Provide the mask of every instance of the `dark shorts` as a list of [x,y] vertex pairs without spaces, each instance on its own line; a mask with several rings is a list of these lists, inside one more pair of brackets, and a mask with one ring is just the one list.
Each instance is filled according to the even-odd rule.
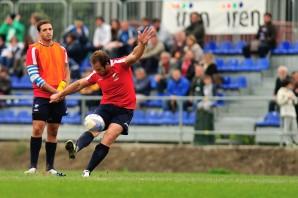
[[35,120],[40,120],[45,121],[49,123],[61,123],[62,118],[65,114],[66,115],[67,108],[66,107],[65,101],[63,101],[56,103],[49,103],[49,99],[36,97],[33,101],[32,112],[32,119]]
[[124,135],[128,135],[128,127],[132,119],[133,115],[133,110],[123,108],[115,106],[116,105],[107,104],[103,104],[105,105],[100,105],[99,107],[95,109],[94,113],[100,115],[103,119],[105,122],[105,129],[103,130],[106,130],[111,123],[115,123],[121,125],[123,129],[122,133],[120,134]]

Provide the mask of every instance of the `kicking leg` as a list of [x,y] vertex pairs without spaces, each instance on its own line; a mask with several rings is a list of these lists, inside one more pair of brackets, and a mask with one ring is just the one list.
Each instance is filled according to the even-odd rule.
[[108,153],[110,147],[117,138],[121,133],[123,130],[122,126],[118,124],[114,123],[111,123],[106,131],[100,144],[97,145],[94,151],[87,167],[85,171],[84,169],[83,175],[84,177],[88,177],[90,174],[101,161],[105,158]]
[[72,140],[68,140],[65,145],[65,149],[67,150],[69,154],[69,158],[71,159],[75,159],[75,154],[81,150],[82,149],[86,147],[92,142],[94,138],[98,136],[100,132],[92,131],[86,131],[79,137],[75,145]]

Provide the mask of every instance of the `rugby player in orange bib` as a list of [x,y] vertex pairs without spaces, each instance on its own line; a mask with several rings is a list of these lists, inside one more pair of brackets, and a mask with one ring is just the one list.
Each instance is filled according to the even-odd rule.
[[24,174],[32,174],[36,173],[39,154],[42,143],[42,135],[45,128],[47,128],[47,136],[45,144],[46,156],[46,171],[50,174],[59,176],[63,176],[65,175],[54,168],[54,161],[57,143],[57,134],[62,118],[66,113],[66,107],[64,99],[56,103],[50,103],[50,97],[51,95],[63,90],[70,81],[70,75],[68,63],[68,58],[66,50],[58,43],[53,41],[53,30],[51,22],[46,20],[42,20],[37,25],[37,29],[39,33],[40,40],[29,47],[26,58],[26,68],[33,86],[33,90],[34,98],[32,110],[32,122],[33,128],[30,143],[30,167]]

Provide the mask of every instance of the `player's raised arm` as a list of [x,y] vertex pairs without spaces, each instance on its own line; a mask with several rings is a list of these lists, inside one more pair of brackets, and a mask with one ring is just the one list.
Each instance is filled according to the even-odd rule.
[[139,60],[143,54],[143,53],[148,42],[156,33],[154,29],[155,28],[150,27],[146,27],[142,32],[140,30],[138,33],[138,43],[136,47],[133,50],[125,59],[126,64],[129,65],[133,64]]
[[62,91],[55,94],[51,95],[50,99],[50,103],[54,102],[58,102],[59,101],[66,96],[79,91],[84,88],[89,86],[93,83],[91,83],[85,78],[83,78],[81,79],[76,81],[72,83],[68,86]]

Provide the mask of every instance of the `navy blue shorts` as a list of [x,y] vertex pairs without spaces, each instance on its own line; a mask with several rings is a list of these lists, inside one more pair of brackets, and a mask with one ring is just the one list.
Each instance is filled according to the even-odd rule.
[[64,100],[57,103],[49,103],[49,99],[45,98],[36,97],[33,101],[32,114],[32,119],[35,120],[41,120],[50,123],[61,123],[62,117],[67,114],[66,113],[67,110],[66,105]]
[[120,134],[124,135],[128,135],[128,127],[132,119],[133,115],[133,110],[129,109],[127,109],[115,106],[115,105],[108,104],[104,104],[102,105],[101,105],[95,109],[94,113],[100,115],[103,119],[105,122],[105,129],[103,130],[106,130],[111,123],[115,123],[121,125],[123,129],[122,133]]

